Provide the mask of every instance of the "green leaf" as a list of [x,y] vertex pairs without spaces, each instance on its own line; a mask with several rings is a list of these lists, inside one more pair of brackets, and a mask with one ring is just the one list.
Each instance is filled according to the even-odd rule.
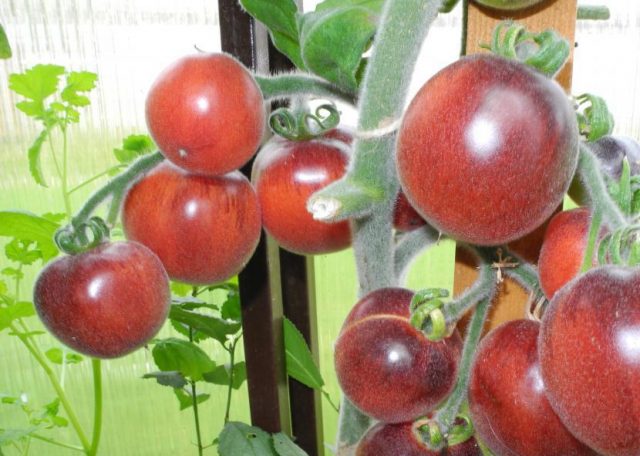
[[331,9],[336,9],[341,7],[350,6],[358,6],[366,8],[375,13],[379,15],[382,11],[382,8],[384,4],[384,0],[325,0],[316,6],[315,11],[323,11]]
[[[216,367],[213,371],[204,374],[203,378],[206,382],[218,385],[227,386],[229,385],[230,377],[230,366],[227,364]],[[233,381],[232,388],[238,390],[246,379],[246,365],[245,361],[234,364],[233,375]]]
[[273,441],[274,447],[278,456],[308,456],[308,454],[298,446],[284,433],[280,432],[280,433],[273,434]]
[[[181,411],[193,406],[193,396],[185,391],[184,389],[177,389],[177,388],[173,390],[175,394],[178,399],[180,406],[180,411]],[[210,395],[203,393],[201,394],[197,394],[196,399],[196,403],[199,404],[209,399]]]
[[239,0],[242,7],[252,16],[266,26],[269,31],[272,42],[277,49],[294,63],[297,68],[304,70],[305,66],[301,56],[298,34],[297,22],[298,10],[296,3],[292,0]]
[[219,437],[218,451],[220,456],[274,456],[275,452],[272,441],[271,436],[262,429],[238,422],[228,422],[224,427]]
[[36,183],[44,187],[48,187],[48,186],[45,180],[41,165],[41,151],[44,143],[48,137],[50,130],[46,127],[36,138],[28,150],[28,159],[30,172]]
[[35,315],[35,309],[32,303],[30,302],[19,301],[7,307],[0,308],[0,330],[3,330],[8,327],[17,319],[22,318],[26,318]]
[[222,318],[230,320],[234,320],[240,323],[242,318],[241,311],[240,298],[237,290],[229,290],[226,300],[222,306],[221,313]]
[[357,75],[362,64],[362,55],[369,47],[375,34],[378,16],[367,8],[356,6],[348,6],[340,8],[306,14],[301,18],[300,29],[300,38],[302,57],[307,69],[346,90],[353,91],[358,88]]
[[241,329],[241,324],[237,322],[225,320],[220,318],[185,309],[180,306],[172,305],[169,314],[169,318],[174,321],[185,324],[213,338],[224,345],[227,340],[227,336],[237,333]]
[[22,265],[30,265],[42,257],[42,253],[38,250],[31,249],[30,247],[35,245],[34,241],[29,240],[27,241],[15,238],[5,246],[5,256],[10,260],[18,263]]
[[71,106],[82,107],[90,104],[90,99],[81,93],[89,92],[96,87],[97,74],[86,71],[77,72],[73,71],[68,74],[66,80],[66,84],[61,93],[61,98]]
[[143,379],[154,378],[157,382],[157,383],[164,386],[168,386],[174,388],[182,388],[187,385],[187,381],[181,373],[177,371],[167,371],[165,372],[154,372],[143,375]]
[[49,212],[42,214],[42,218],[57,223],[64,221],[66,217],[66,213],[58,213]]
[[5,281],[0,280],[0,295],[6,295],[8,292],[8,287]]
[[176,281],[172,281],[170,285],[171,292],[177,296],[184,297],[190,295],[194,286]]
[[302,335],[292,322],[285,317],[283,321],[284,341],[286,360],[286,366],[287,374],[309,387],[317,389],[321,389],[324,383],[318,368],[314,361],[310,350]]
[[54,257],[58,254],[58,250],[53,240],[54,234],[60,225],[44,218],[31,213],[18,211],[0,211],[0,236],[4,236],[16,238],[23,240],[31,240],[36,242],[42,254],[43,260],[46,261]]
[[8,59],[12,57],[12,51],[9,43],[8,38],[1,23],[0,25],[0,59]]
[[[129,164],[139,157],[152,152],[155,150],[155,145],[152,139],[147,135],[128,135],[123,141],[121,148],[114,148],[113,152],[118,162],[125,164]],[[193,287],[188,286],[190,290]]]
[[[46,357],[53,363],[59,365],[63,364],[63,351],[59,348],[52,348],[45,352]],[[74,353],[66,353],[64,357],[66,364],[77,364],[83,361],[84,359],[81,355]]]
[[10,89],[32,101],[18,103],[16,106],[27,115],[34,117],[42,117],[44,114],[44,100],[55,93],[59,84],[60,76],[64,74],[65,68],[59,65],[47,64],[40,64],[28,69],[23,73],[14,73],[9,76],[9,85]]
[[202,349],[193,343],[183,340],[175,338],[169,338],[158,341],[152,351],[155,363],[163,371],[178,371],[184,376],[189,378],[195,381],[202,380],[204,373],[209,372],[215,369],[216,365]]

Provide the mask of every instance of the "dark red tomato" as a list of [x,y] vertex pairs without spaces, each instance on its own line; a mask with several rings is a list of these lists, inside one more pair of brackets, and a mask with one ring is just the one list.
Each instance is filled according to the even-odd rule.
[[379,289],[361,300],[348,318],[336,343],[334,356],[337,376],[343,392],[361,411],[378,420],[391,423],[408,422],[427,414],[451,392],[455,381],[462,343],[457,332],[441,342],[431,342],[419,331],[412,326],[406,315],[413,293],[399,289]]
[[257,150],[262,138],[265,126],[265,114],[261,92],[252,76],[243,65],[227,54],[207,54],[203,53],[185,57],[175,62],[163,71],[153,84],[148,94],[146,102],[146,120],[151,136],[166,157],[177,165],[189,171],[212,175],[221,175],[237,169],[247,162]]
[[172,279],[192,284],[209,284],[224,281],[235,275],[242,269],[253,253],[259,240],[261,229],[259,208],[256,195],[249,181],[238,170],[223,176],[207,176],[189,173],[165,161],[129,189],[123,205],[122,220],[126,237],[141,242],[157,254]]
[[[557,213],[551,220],[546,231],[540,253],[538,265],[540,284],[547,298],[551,299],[556,292],[579,273],[583,262],[588,241],[591,219],[591,213],[585,207]],[[597,264],[597,257],[595,257],[593,262]]]
[[540,325],[537,321],[515,320],[500,325],[483,338],[476,352],[470,379],[469,398],[471,417],[478,436],[496,456],[508,455],[513,456],[596,456],[594,452],[573,437],[555,414],[547,399],[538,361],[537,342]]
[[402,188],[411,204],[433,226],[459,240],[482,245],[498,245],[517,239],[532,231],[549,217],[562,200],[576,168],[578,155],[578,132],[574,111],[559,85],[525,65],[494,56],[484,54],[464,58],[440,71],[423,86],[409,106],[399,132],[397,151],[397,165]]
[[356,450],[356,456],[482,456],[482,452],[474,438],[472,438],[462,443],[437,452],[429,450],[424,444],[414,429],[414,425],[410,423],[390,424],[379,423],[370,429],[360,441]]
[[52,334],[65,344],[78,352],[97,358],[113,358],[125,355],[145,345],[161,328],[167,316],[170,303],[170,294],[168,277],[159,259],[149,249],[135,242],[104,243],[89,251],[75,255],[62,257],[48,264],[38,276],[34,290],[34,304],[39,317]]
[[511,11],[524,9],[543,2],[546,0],[475,0],[475,2],[481,5],[494,9],[504,11]]
[[396,230],[406,232],[416,229],[425,225],[425,221],[411,205],[402,191],[400,191],[396,199],[393,215],[393,225]]
[[591,270],[570,283],[556,293],[543,317],[538,344],[542,376],[550,404],[571,433],[599,453],[608,456],[638,456],[640,452],[640,269],[614,266],[603,266]]
[[309,255],[335,252],[348,247],[352,243],[349,222],[327,223],[315,220],[306,208],[307,201],[312,194],[344,176],[349,160],[348,147],[343,141],[335,139],[317,139],[305,141],[290,141],[280,137],[274,137],[261,149],[254,162],[252,176],[262,211],[264,229],[285,249],[295,253]]

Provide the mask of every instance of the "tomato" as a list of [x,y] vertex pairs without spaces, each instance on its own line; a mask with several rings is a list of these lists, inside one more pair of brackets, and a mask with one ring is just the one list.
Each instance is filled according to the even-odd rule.
[[402,191],[400,191],[397,196],[395,203],[393,215],[393,225],[396,230],[406,232],[414,230],[423,226],[427,223],[425,221],[411,205]]
[[540,324],[534,321],[516,320],[501,324],[482,339],[476,352],[470,378],[469,401],[471,417],[478,436],[496,455],[545,456],[597,456],[594,452],[578,441],[564,426],[551,407],[545,394],[545,385],[541,376],[537,350],[537,341]]
[[256,195],[249,181],[238,170],[223,176],[207,176],[189,173],[165,161],[132,186],[126,196],[123,205],[122,221],[126,237],[144,244],[157,254],[172,279],[192,284],[209,284],[224,281],[237,274],[244,266],[255,250],[261,234],[260,211]]
[[504,10],[508,11],[519,10],[524,9],[536,5],[545,1],[546,0],[475,0],[475,2],[481,5],[498,10]]
[[391,423],[409,422],[428,413],[450,393],[454,386],[462,343],[458,333],[440,342],[432,342],[410,324],[408,317],[412,293],[399,289],[381,289],[368,294],[354,307],[354,311],[345,324],[335,346],[335,364],[337,377],[342,390],[355,406],[368,415],[380,421]]
[[146,99],[146,120],[151,136],[166,157],[178,166],[194,172],[212,175],[221,175],[239,168],[249,160],[257,150],[262,138],[265,127],[265,113],[261,91],[252,76],[243,65],[227,54],[208,54],[202,53],[181,58],[162,72],[153,84]]
[[[540,284],[547,298],[551,299],[558,289],[577,276],[581,269],[587,247],[591,220],[591,214],[589,210],[584,208],[580,208],[558,213],[551,219],[544,236],[539,258],[538,265]],[[597,254],[594,258],[594,264],[597,264]]]
[[464,58],[445,68],[428,81],[415,96],[405,114],[399,133],[396,160],[401,186],[411,204],[431,225],[459,240],[482,245],[498,245],[520,238],[542,224],[561,202],[575,171],[578,157],[578,130],[574,112],[563,91],[556,83],[523,64],[484,54]]
[[431,451],[424,444],[411,423],[392,424],[378,423],[369,430],[360,441],[356,450],[356,456],[478,456],[483,455],[474,437],[460,444],[447,448],[442,451]]
[[550,404],[570,432],[598,453],[610,456],[640,455],[640,269],[615,266],[604,266],[592,269],[567,285],[555,294],[543,317],[538,343],[538,349],[542,376]]
[[159,331],[167,316],[170,303],[170,293],[167,275],[159,259],[149,249],[135,242],[102,243],[94,249],[75,255],[61,257],[50,263],[40,272],[34,287],[34,302],[37,313],[48,330],[64,344],[81,353],[98,358],[113,358],[125,355],[143,346]]
[[349,222],[327,223],[315,220],[306,208],[307,201],[312,194],[343,176],[349,162],[348,145],[342,139],[322,138],[304,141],[292,141],[279,137],[274,137],[260,150],[253,165],[252,176],[262,211],[263,224],[266,231],[285,249],[296,253],[309,255],[331,253],[347,248],[351,243],[351,234]]

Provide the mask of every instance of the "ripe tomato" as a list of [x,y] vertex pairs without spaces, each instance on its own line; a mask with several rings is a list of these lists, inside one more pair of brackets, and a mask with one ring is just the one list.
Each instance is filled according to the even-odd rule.
[[554,296],[543,317],[538,343],[541,372],[550,404],[570,432],[598,453],[610,456],[630,456],[640,454],[640,331],[640,269],[615,266],[604,266],[592,269],[558,291]]
[[306,208],[307,200],[311,195],[344,175],[349,161],[347,145],[342,139],[322,138],[304,141],[292,141],[279,137],[274,137],[260,150],[253,165],[252,178],[261,207],[264,229],[285,249],[296,253],[309,255],[336,252],[351,245],[351,234],[349,222],[327,223],[315,220]]
[[65,344],[78,352],[97,358],[113,358],[125,355],[143,346],[159,331],[167,316],[170,303],[170,294],[167,274],[157,256],[144,246],[135,242],[102,243],[92,250],[75,255],[61,257],[50,263],[39,273],[34,290],[34,304],[39,317],[52,334]]
[[159,165],[132,187],[126,195],[123,207],[122,220],[126,237],[140,242],[157,254],[172,279],[194,284],[209,284],[223,281],[237,274],[244,266],[255,250],[261,234],[260,213],[256,195],[249,181],[238,170],[223,176],[207,176],[190,173],[166,162]]
[[430,342],[424,334],[413,327],[409,321],[409,307],[412,293],[401,289],[380,289],[369,294],[356,304],[340,334],[335,347],[335,364],[337,377],[343,392],[360,411],[378,420],[389,423],[409,422],[428,413],[450,393],[454,386],[462,343],[458,333],[440,342]]
[[479,437],[496,455],[541,456],[596,456],[595,452],[588,448],[571,435],[553,411],[545,394],[545,386],[541,376],[537,350],[537,341],[540,324],[534,321],[516,320],[502,324],[483,338],[476,352],[472,369],[469,388],[469,403],[472,421]]
[[571,210],[560,212],[551,219],[544,236],[539,258],[538,265],[540,284],[547,298],[551,299],[556,292],[579,273],[583,262],[587,246],[591,221],[591,213],[585,207]]
[[227,54],[197,54],[182,58],[164,70],[153,84],[148,94],[146,102],[146,120],[151,136],[166,157],[177,165],[189,171],[212,175],[221,175],[239,168],[251,158],[259,146],[265,126],[265,114],[261,92],[251,74],[237,61]]
[[543,2],[544,0],[475,0],[475,2],[481,5],[492,8],[498,10],[504,10],[511,11],[524,9]]
[[393,225],[396,230],[406,232],[414,230],[426,224],[425,220],[420,215],[411,205],[402,191],[400,191],[397,196],[394,208],[393,217]]
[[464,58],[440,71],[422,87],[406,111],[399,133],[396,158],[401,186],[409,201],[430,224],[457,239],[481,245],[503,244],[523,236],[542,224],[562,200],[576,168],[578,155],[578,131],[575,115],[564,93],[556,83],[522,64],[489,55],[477,55]]

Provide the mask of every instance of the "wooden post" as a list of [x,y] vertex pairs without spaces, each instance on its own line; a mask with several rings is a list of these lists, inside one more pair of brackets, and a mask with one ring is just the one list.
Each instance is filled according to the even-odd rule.
[[[574,44],[577,12],[577,0],[547,0],[539,5],[517,13],[499,12],[481,7],[470,1],[468,9],[467,39],[466,43],[467,55],[486,51],[479,46],[491,42],[492,33],[495,26],[504,19],[511,19],[526,26],[530,31],[541,31],[551,28]],[[494,304],[485,330],[491,329],[503,322],[524,317],[528,295],[521,287],[507,278],[503,283],[497,300]],[[477,275],[472,259],[460,249],[456,252],[456,263],[454,285],[454,294],[458,294],[474,282]],[[528,236],[508,246],[529,261],[536,262],[546,223]],[[569,60],[556,79],[569,93],[571,86],[573,51]]]

